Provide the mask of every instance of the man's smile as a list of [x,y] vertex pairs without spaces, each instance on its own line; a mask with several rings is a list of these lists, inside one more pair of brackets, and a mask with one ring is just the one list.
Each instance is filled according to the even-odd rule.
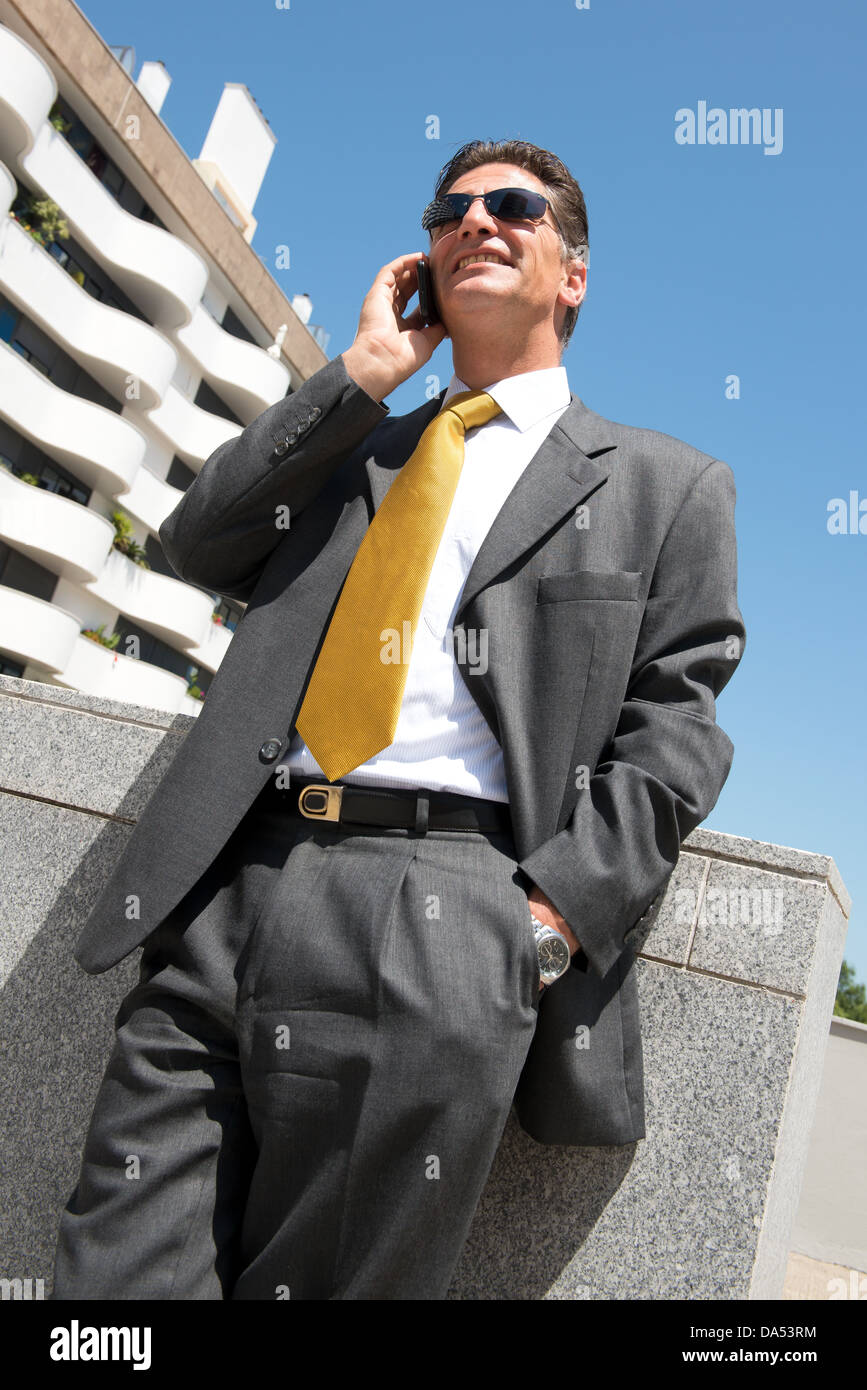
[[504,257],[498,253],[488,251],[478,252],[464,253],[457,259],[453,269],[453,274],[457,274],[459,270],[463,269],[471,265],[492,262],[497,262],[501,264],[507,264]]

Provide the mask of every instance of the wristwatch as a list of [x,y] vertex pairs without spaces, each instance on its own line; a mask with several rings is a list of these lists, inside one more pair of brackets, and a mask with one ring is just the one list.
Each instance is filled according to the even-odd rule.
[[543,986],[548,986],[561,977],[571,964],[571,953],[568,943],[562,933],[551,927],[544,924],[530,912],[535,933],[539,963],[540,977]]

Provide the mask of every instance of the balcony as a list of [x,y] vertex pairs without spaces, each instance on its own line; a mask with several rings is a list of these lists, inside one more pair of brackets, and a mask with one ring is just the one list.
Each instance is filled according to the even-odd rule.
[[131,378],[138,388],[137,405],[146,410],[158,404],[166,393],[178,363],[175,349],[157,330],[127,314],[96,301],[82,289],[16,221],[7,215],[0,223],[0,288],[99,382],[117,400],[124,401]]
[[190,467],[197,472],[218,446],[242,433],[242,427],[198,407],[173,386],[168,386],[162,403],[148,411],[147,419],[163,437],[169,447]]
[[35,666],[49,674],[57,675],[65,669],[80,637],[80,623],[77,617],[56,605],[16,589],[0,585],[0,649],[15,659]]
[[177,340],[196,362],[211,385],[239,418],[249,423],[271,405],[285,397],[290,381],[290,373],[285,365],[257,346],[244,341],[227,332],[202,306],[197,305],[190,324],[176,332]]
[[66,666],[55,683],[91,695],[149,705],[159,709],[196,714],[201,708],[200,702],[186,695],[187,683],[183,678],[158,666],[124,655],[90,639],[79,635]]
[[145,463],[137,472],[128,490],[119,500],[123,510],[133,516],[154,535],[158,535],[160,525],[178,504],[183,496],[183,492],[157,477]]
[[130,488],[138,474],[146,449],[145,437],[128,419],[58,387],[4,342],[0,342],[0,376],[4,385],[0,397],[0,414],[21,434],[29,438],[59,463],[67,467],[89,487],[111,497]]
[[32,149],[54,101],[57,90],[53,74],[37,54],[20,38],[9,29],[0,26],[0,156],[12,163],[19,157]]
[[131,619],[174,648],[185,650],[199,645],[209,632],[214,604],[212,598],[182,581],[144,569],[116,550],[111,549],[99,577],[82,587],[113,609],[128,614]]
[[21,480],[4,468],[0,468],[0,538],[47,569],[75,583],[87,584],[95,580],[102,571],[114,541],[114,525],[95,511],[77,502]]
[[205,637],[199,645],[184,648],[193,663],[213,673],[218,670],[234,634],[221,623],[215,623],[212,619]]

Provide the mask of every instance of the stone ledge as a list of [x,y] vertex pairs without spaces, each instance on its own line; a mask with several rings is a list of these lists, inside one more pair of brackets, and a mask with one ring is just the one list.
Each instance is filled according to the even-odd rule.
[[[510,1117],[450,1293],[454,1299],[750,1299],[781,1298],[843,950],[850,899],[831,857],[699,829],[688,837],[660,908],[638,945],[637,976],[645,1067],[647,1138],[625,1147],[539,1146]],[[4,864],[7,909],[0,938],[0,1031],[9,1039],[0,1099],[0,1236],[9,1267],[49,1282],[57,1220],[75,1182],[84,1133],[113,1039],[113,1017],[136,978],[138,952],[101,977],[85,976],[71,956],[78,934],[132,829],[195,719],[10,677],[0,677],[0,713],[7,735],[0,745],[0,838],[8,848]],[[838,1019],[840,1028],[867,1029]]]

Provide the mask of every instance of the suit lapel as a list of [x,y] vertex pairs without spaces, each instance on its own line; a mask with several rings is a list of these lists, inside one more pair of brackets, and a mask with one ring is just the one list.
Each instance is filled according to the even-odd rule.
[[[609,469],[606,460],[597,463],[591,455],[605,454],[617,447],[606,421],[590,410],[573,393],[571,401],[524,470],[495,519],[478,552],[466,580],[454,622],[484,588],[607,480]],[[439,411],[446,390],[411,413],[396,419],[382,446],[365,461],[375,512],[380,506],[396,474],[412,454],[424,430]]]

